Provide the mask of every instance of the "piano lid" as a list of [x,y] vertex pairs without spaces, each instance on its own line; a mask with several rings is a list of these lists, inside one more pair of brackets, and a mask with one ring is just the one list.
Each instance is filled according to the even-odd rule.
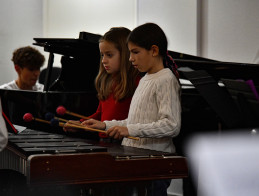
[[[86,91],[95,92],[94,80],[98,73],[99,69],[100,60],[99,45],[99,40],[101,35],[84,32],[80,32],[78,39],[63,38],[34,38],[35,42],[33,44],[44,48],[44,51],[49,52],[49,56],[47,69],[44,84],[44,91],[60,91],[64,92],[79,91]],[[61,59],[61,71],[60,75],[56,81],[52,84],[50,83],[52,70],[54,59],[54,54],[58,54],[63,55]]]
[[32,45],[36,45],[44,48],[44,51],[52,53],[54,53],[67,56],[77,57],[81,56],[82,57],[87,56],[87,53],[93,53],[91,52],[92,50],[94,54],[96,52],[98,53],[94,55],[99,55],[99,40],[101,36],[101,35],[89,33],[90,32],[80,32],[79,37],[78,39],[74,38],[34,38],[35,43]]
[[[252,79],[256,85],[259,85],[259,79],[258,75],[259,71],[259,64],[240,63],[234,62],[224,62],[210,59],[181,53],[176,52],[172,51],[169,51],[169,53],[174,59],[179,68],[181,68],[186,67],[196,71],[200,70],[204,70],[216,80],[219,81],[223,78],[234,79],[239,79],[248,80]],[[180,72],[180,77],[186,79],[186,77]]]

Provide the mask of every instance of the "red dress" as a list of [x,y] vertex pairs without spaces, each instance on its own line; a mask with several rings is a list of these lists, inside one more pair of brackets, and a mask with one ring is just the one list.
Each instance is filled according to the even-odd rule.
[[[128,116],[129,108],[131,101],[132,97],[127,98],[122,100],[123,101],[117,101],[114,99],[114,95],[112,92],[107,99],[102,101],[102,100],[99,101],[99,105],[95,113],[88,117],[101,121],[110,120],[123,120],[127,118]],[[102,133],[99,133],[99,136],[102,137],[107,137],[106,134]]]
[[[102,101],[101,99],[99,102],[99,104],[97,109],[95,113],[88,117],[91,118],[102,121],[109,120],[123,120],[127,118],[132,97],[133,96],[124,99],[120,101],[116,101],[114,98],[114,93],[111,93],[107,99]],[[101,138],[105,138],[108,136],[107,135],[103,133],[99,133],[99,135]],[[137,77],[136,81],[136,85],[138,85],[141,78],[142,77]]]

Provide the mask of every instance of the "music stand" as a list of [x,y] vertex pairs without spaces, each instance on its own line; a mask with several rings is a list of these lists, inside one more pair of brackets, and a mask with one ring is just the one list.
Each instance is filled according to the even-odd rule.
[[252,127],[250,128],[258,127],[259,125],[258,118],[259,120],[259,102],[257,98],[258,94],[253,84],[250,80],[248,81],[239,80],[225,79],[221,79],[224,84],[226,88],[239,108],[242,119],[243,125],[246,127]]
[[225,124],[228,128],[234,128],[238,126],[239,126],[240,120],[240,116],[238,110],[238,109],[231,98],[231,97],[223,88],[219,87],[217,83],[206,71],[202,70],[198,70],[196,71],[182,72],[185,77],[190,80],[190,81],[195,87],[201,95],[207,102]]

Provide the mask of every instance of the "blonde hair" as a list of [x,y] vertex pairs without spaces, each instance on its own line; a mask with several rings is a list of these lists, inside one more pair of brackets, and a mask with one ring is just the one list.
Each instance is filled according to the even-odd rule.
[[114,27],[104,34],[98,42],[107,41],[113,43],[116,48],[120,53],[120,70],[117,74],[113,75],[107,73],[103,66],[101,59],[100,64],[99,72],[96,78],[95,83],[96,88],[98,95],[99,100],[103,100],[107,99],[111,92],[113,91],[115,100],[119,101],[125,98],[129,97],[133,95],[136,88],[136,78],[139,72],[131,64],[129,60],[129,51],[127,45],[127,38],[131,31],[129,29],[122,27]]

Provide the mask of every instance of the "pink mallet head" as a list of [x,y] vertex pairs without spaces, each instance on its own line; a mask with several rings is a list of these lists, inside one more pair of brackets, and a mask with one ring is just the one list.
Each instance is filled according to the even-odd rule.
[[29,122],[33,120],[33,115],[30,113],[26,113],[25,115],[24,113],[23,119],[25,122]]
[[66,112],[66,110],[64,106],[59,106],[56,110],[57,114],[60,115],[64,115]]

